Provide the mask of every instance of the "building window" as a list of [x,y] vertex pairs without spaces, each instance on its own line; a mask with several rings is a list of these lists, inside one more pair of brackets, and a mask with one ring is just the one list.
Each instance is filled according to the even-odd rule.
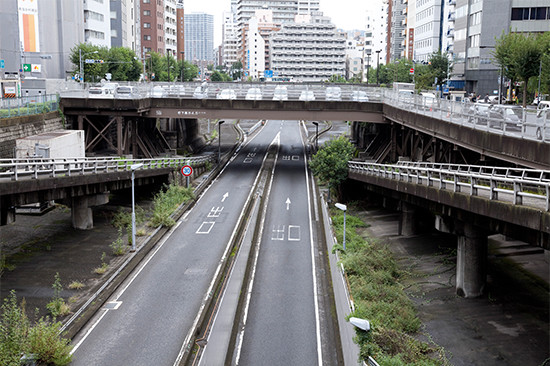
[[151,36],[149,35],[144,35],[144,40],[146,41],[150,41],[151,40]]
[[149,23],[144,23],[144,28],[149,29],[147,28],[151,28],[151,24]]
[[150,16],[151,14],[150,10],[144,10],[143,13],[144,16]]
[[150,0],[143,0],[144,5],[145,4],[149,4],[150,2]]

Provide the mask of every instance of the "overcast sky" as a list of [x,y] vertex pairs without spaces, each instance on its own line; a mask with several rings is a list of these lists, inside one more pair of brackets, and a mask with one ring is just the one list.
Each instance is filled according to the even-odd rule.
[[[326,16],[331,17],[333,23],[338,27],[346,30],[361,29],[365,28],[365,22],[367,5],[368,1],[364,0],[320,0],[320,7]],[[221,43],[221,32],[222,12],[230,10],[230,0],[184,0],[184,8],[186,13],[195,12],[202,12],[214,15],[214,32],[215,47]]]

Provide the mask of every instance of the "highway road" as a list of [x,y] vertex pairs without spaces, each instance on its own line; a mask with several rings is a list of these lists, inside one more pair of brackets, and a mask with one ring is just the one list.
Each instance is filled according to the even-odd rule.
[[[211,285],[215,273],[233,235],[240,215],[249,196],[268,146],[278,130],[278,126],[268,125],[246,144],[198,201],[192,210],[180,220],[170,233],[146,258],[142,264],[135,270],[72,342],[75,346],[73,365],[172,365],[178,358],[185,340],[196,318],[202,302]],[[224,124],[222,129],[231,127]]]
[[[313,230],[312,205],[310,191],[310,178],[307,173],[303,142],[301,136],[300,126],[294,121],[268,121],[280,129],[280,146],[276,161],[273,180],[266,207],[266,213],[254,275],[250,300],[245,306],[245,325],[237,340],[236,363],[240,365],[323,365],[323,344],[332,347],[321,341],[321,322],[330,321],[321,318],[319,308],[315,253],[312,231]],[[325,352],[335,354],[336,350],[332,349]]]

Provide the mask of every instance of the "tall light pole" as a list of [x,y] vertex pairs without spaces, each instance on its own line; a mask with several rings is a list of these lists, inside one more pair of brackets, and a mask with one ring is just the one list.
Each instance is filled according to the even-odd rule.
[[336,207],[344,212],[344,219],[343,238],[343,246],[344,252],[346,249],[346,215],[347,207],[345,204],[337,203],[335,205]]
[[137,163],[139,164],[135,164],[131,165],[131,183],[132,205],[132,246],[131,251],[134,252],[136,251],[136,244],[135,237],[136,233],[135,222],[135,201],[134,186],[135,170],[140,169],[143,165],[143,163]]
[[221,125],[226,121],[220,120],[218,123],[218,165],[221,161]]
[[369,80],[369,73],[370,63],[370,59],[371,53],[367,53],[367,65],[366,82],[368,86]]
[[378,87],[379,85],[379,55],[381,51],[382,50],[378,50],[376,51],[377,55],[377,61],[376,78],[376,83]]
[[184,80],[184,53],[185,53],[184,51],[180,51],[181,55],[182,66],[181,71],[181,82],[185,81]]
[[82,60],[82,56],[87,56],[85,55],[92,54],[97,54],[98,52],[97,50],[92,52],[85,53],[84,55],[82,54],[82,50],[83,49],[79,48],[79,68],[80,68],[79,72],[82,84],[83,82],[84,84],[84,70]]
[[314,121],[315,122],[311,122],[315,125],[316,129],[315,148],[316,153],[318,150],[318,127],[319,123]]

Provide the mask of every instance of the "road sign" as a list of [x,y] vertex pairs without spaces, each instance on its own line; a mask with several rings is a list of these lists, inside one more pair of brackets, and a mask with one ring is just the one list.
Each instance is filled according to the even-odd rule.
[[104,60],[98,59],[87,59],[86,58],[85,63],[89,64],[94,63],[104,63]]
[[0,62],[0,68],[3,68],[1,69],[5,68],[5,60],[1,59]]
[[28,72],[32,71],[31,70],[31,64],[23,64],[23,71]]
[[410,68],[410,73],[411,75],[414,74],[414,68]]
[[273,77],[273,70],[265,70],[264,73],[264,77],[268,78]]
[[192,167],[188,165],[186,165],[182,167],[181,170],[182,175],[186,176],[187,177],[191,175],[193,171]]

